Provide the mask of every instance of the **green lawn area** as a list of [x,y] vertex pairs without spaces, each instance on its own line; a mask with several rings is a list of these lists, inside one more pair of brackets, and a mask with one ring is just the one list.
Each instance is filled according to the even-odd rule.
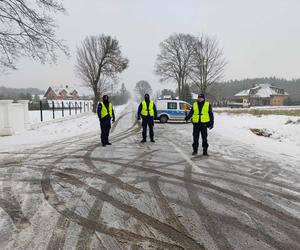
[[300,109],[285,109],[279,110],[281,109],[276,110],[262,109],[228,109],[225,110],[214,110],[215,113],[222,113],[241,114],[249,114],[257,116],[266,115],[277,115],[296,116],[300,116]]

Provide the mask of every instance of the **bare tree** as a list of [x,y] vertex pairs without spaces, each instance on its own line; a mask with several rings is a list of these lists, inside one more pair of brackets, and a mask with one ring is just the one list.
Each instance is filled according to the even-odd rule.
[[153,98],[156,102],[160,97],[161,95],[161,91],[159,90],[156,90],[154,93]]
[[106,91],[108,86],[116,80],[118,74],[125,70],[128,66],[129,62],[127,58],[123,57],[121,51],[120,46],[118,40],[114,39],[110,36],[102,35],[96,36],[90,36],[85,39],[82,43],[81,48],[77,48],[77,62],[76,69],[79,76],[83,81],[86,85],[92,89],[94,93],[94,107],[93,111],[96,112],[96,106],[99,100],[101,95]]
[[174,91],[170,89],[164,89],[161,91],[161,95],[159,96],[163,97],[166,96],[170,96],[171,98],[175,98],[176,96],[176,95],[175,91]]
[[142,100],[144,97],[144,96],[146,93],[150,95],[152,94],[152,90],[151,85],[146,81],[142,80],[138,82],[137,82],[134,90],[135,90],[136,95],[138,100]]
[[196,85],[200,92],[206,94],[207,88],[219,81],[223,78],[224,69],[227,63],[224,57],[223,49],[219,48],[218,41],[215,39],[205,35],[200,36],[194,44],[194,51],[192,59],[193,59],[192,69],[189,75],[191,79],[193,84]]
[[15,61],[21,56],[28,56],[43,63],[56,61],[56,51],[61,50],[66,54],[68,54],[67,48],[62,41],[56,39],[56,27],[55,22],[51,14],[58,13],[65,13],[65,10],[62,4],[62,0],[37,0],[33,1],[25,0],[0,0],[0,68],[3,69],[7,68],[16,69],[16,65]]
[[182,100],[183,100],[189,103],[192,103],[192,96],[191,92],[190,87],[187,83],[186,85],[184,85],[182,90],[183,96]]
[[163,42],[160,45],[160,53],[157,57],[155,68],[155,73],[161,77],[160,80],[163,81],[176,81],[178,87],[179,97],[182,98],[182,89],[185,84],[187,84],[188,79],[191,72],[192,57],[194,52],[194,47],[195,37],[191,35],[179,33],[180,34],[173,34]]

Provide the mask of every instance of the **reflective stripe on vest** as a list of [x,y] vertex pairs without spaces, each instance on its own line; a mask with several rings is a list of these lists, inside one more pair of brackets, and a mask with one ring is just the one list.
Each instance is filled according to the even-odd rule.
[[102,106],[101,111],[101,119],[108,115],[110,116],[111,119],[113,115],[113,108],[112,103],[109,103],[109,113],[104,103],[102,101],[100,102]]
[[[205,123],[210,122],[209,109],[209,102],[205,102],[202,109],[201,114],[201,123]],[[196,101],[193,106],[193,110],[192,123],[199,123],[199,117],[200,119],[198,104]]]
[[141,115],[146,116],[148,116],[148,112],[149,110],[149,115],[152,117],[154,117],[154,102],[152,101],[150,101],[148,109],[147,108],[147,104],[145,100],[143,101],[142,102],[142,108]]

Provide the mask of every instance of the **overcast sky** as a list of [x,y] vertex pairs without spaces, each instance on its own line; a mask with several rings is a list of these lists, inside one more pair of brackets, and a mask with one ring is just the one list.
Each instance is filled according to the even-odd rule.
[[204,33],[218,39],[228,61],[225,73],[225,80],[269,76],[274,76],[291,79],[300,77],[300,0],[295,0],[65,0],[64,4],[69,14],[57,17],[59,26],[58,37],[64,39],[70,48],[72,56],[68,59],[61,55],[56,65],[41,65],[28,59],[21,59],[18,64],[19,70],[0,76],[0,85],[11,87],[37,87],[44,90],[51,85],[67,84],[75,86],[82,83],[77,77],[74,69],[76,48],[87,35],[107,34],[119,39],[123,53],[130,61],[129,69],[121,75],[122,81],[132,90],[137,80],[147,80],[156,89],[172,86],[176,88],[175,84],[161,85],[157,76],[153,73],[155,60],[159,50],[159,43],[175,32],[190,33],[196,35]]

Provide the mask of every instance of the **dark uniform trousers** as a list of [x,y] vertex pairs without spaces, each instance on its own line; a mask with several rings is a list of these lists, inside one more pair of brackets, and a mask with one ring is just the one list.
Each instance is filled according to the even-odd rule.
[[107,117],[104,117],[104,118],[100,120],[101,134],[101,140],[102,144],[106,144],[110,141],[108,139],[111,127],[111,119]]
[[207,132],[207,124],[203,123],[196,123],[198,124],[193,124],[193,143],[192,145],[193,149],[195,152],[198,151],[199,144],[199,140],[200,134],[201,132],[202,144],[203,150],[207,150],[208,146],[209,146],[207,140],[208,133]]
[[147,134],[147,125],[149,128],[150,136],[150,140],[153,140],[154,138],[154,133],[153,129],[154,125],[154,119],[152,117],[142,116],[142,126],[143,130],[142,132],[143,140],[146,140]]

